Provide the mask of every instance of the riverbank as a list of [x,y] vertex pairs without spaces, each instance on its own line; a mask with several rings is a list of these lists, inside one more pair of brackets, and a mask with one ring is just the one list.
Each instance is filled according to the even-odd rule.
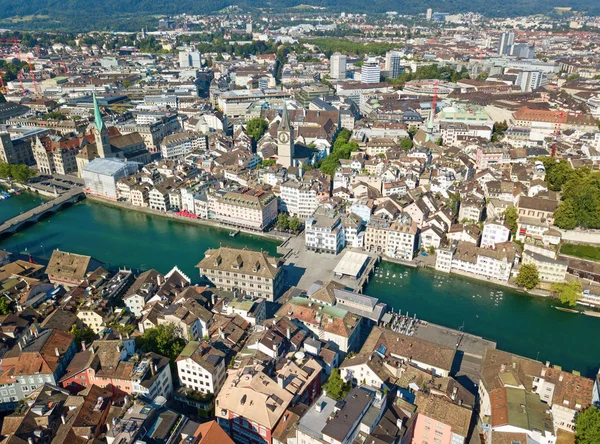
[[228,226],[216,221],[200,218],[196,219],[180,216],[170,212],[164,212],[145,207],[138,207],[125,202],[121,202],[103,198],[95,195],[86,194],[87,198],[92,201],[105,205],[127,210],[137,211],[138,212],[170,219],[185,223],[207,226],[230,232],[237,231],[252,235],[261,237],[280,242],[285,242],[289,237],[289,235],[278,234],[270,232],[257,231],[233,226]]

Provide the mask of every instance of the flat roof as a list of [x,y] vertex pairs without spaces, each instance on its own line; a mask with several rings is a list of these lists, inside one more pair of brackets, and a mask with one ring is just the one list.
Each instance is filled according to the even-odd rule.
[[338,263],[333,272],[338,275],[344,275],[351,276],[357,278],[368,259],[370,257],[365,254],[352,251],[347,251],[340,261]]

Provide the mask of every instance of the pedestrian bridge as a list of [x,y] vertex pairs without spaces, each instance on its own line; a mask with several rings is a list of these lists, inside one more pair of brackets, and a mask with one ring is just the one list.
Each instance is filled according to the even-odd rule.
[[26,212],[12,218],[4,222],[0,226],[0,238],[14,234],[27,226],[33,225],[41,219],[57,212],[64,208],[73,204],[81,200],[85,199],[85,194],[83,190],[79,188],[77,189],[72,189],[52,200],[44,203]]

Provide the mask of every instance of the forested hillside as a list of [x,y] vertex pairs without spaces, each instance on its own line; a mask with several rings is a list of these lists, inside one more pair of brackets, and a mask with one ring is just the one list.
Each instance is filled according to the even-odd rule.
[[218,11],[230,5],[236,5],[245,10],[259,8],[279,11],[301,5],[311,5],[325,7],[333,11],[360,12],[375,12],[398,11],[403,14],[423,13],[430,6],[436,11],[452,13],[471,11],[484,13],[489,16],[505,16],[539,14],[549,12],[554,6],[570,6],[577,10],[600,14],[600,3],[596,0],[516,0],[512,2],[490,2],[486,0],[443,0],[435,2],[420,0],[413,1],[397,0],[376,0],[369,2],[358,0],[271,0],[264,1],[248,0],[75,0],[2,0],[0,10],[0,27],[12,27],[25,29],[100,30],[104,29],[119,30],[136,30],[161,16],[179,13],[204,14]]

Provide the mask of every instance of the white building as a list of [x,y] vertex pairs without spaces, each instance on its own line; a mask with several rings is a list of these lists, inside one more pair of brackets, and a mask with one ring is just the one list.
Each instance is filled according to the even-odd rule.
[[331,56],[330,61],[330,78],[337,80],[343,80],[346,76],[346,72],[347,56],[343,54],[336,52]]
[[292,216],[296,216],[302,219],[309,217],[315,212],[319,204],[317,197],[318,191],[318,183],[313,184],[308,182],[300,182],[294,179],[290,179],[280,184],[280,211],[289,213]]
[[483,228],[481,242],[481,248],[489,248],[493,249],[497,243],[502,243],[508,241],[510,238],[510,230],[506,224],[501,222],[492,222],[488,223],[485,223]]
[[207,136],[189,131],[185,131],[170,135],[165,137],[160,144],[161,153],[163,158],[170,160],[177,159],[181,159],[191,152],[207,148]]
[[181,68],[202,68],[201,53],[196,51],[179,51],[179,64]]
[[97,158],[83,166],[82,176],[84,180],[86,192],[111,199],[117,200],[117,181],[122,178],[135,174],[138,170],[138,164],[134,162],[129,162],[113,158]]
[[181,352],[176,360],[178,375],[181,384],[185,387],[205,394],[218,392],[225,380],[226,375],[225,354],[211,346],[208,342],[204,341],[199,342],[191,340]]
[[366,84],[375,84],[380,82],[381,72],[380,65],[376,58],[369,57],[363,64],[361,71],[361,83]]
[[344,247],[344,233],[340,216],[337,212],[320,207],[316,210],[312,216],[306,219],[305,226],[305,245],[308,250],[327,253],[338,254]]
[[448,270],[448,258],[449,254],[447,250],[438,250],[438,254],[436,258],[436,269],[449,272],[454,271],[472,274],[490,279],[494,279],[502,281],[508,281],[514,264],[517,259],[515,247],[509,242],[502,244],[496,244],[496,249],[492,250],[478,247],[468,242],[459,242],[453,252],[450,268]]

